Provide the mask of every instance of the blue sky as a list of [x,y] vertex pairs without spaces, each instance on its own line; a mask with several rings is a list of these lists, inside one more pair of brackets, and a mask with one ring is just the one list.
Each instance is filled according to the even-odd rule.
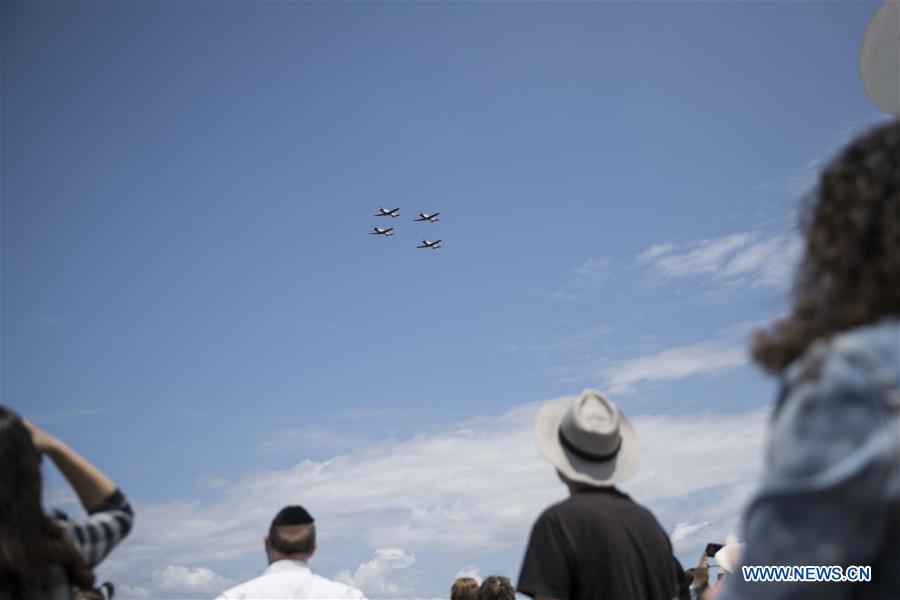
[[[444,595],[458,571],[516,575],[530,525],[539,510],[565,493],[530,442],[531,419],[538,403],[592,386],[606,391],[640,425],[645,467],[629,491],[656,511],[687,564],[706,542],[730,534],[757,472],[774,385],[746,362],[747,334],[783,311],[797,250],[797,208],[823,162],[855,133],[884,118],[865,96],[857,75],[858,44],[879,2],[711,3],[2,3],[2,399],[67,441],[111,474],[140,509],[135,533],[103,568],[131,597],[205,596],[263,569],[260,537],[270,517],[285,503],[303,502],[318,518],[322,543],[313,568],[354,583],[374,597]],[[72,503],[60,476],[48,468],[48,503]],[[387,220],[397,231],[391,239],[366,235]],[[437,252],[414,248],[423,237],[445,240]],[[436,224],[412,222],[418,211],[442,212]],[[402,207],[398,219],[374,218],[377,207]]]

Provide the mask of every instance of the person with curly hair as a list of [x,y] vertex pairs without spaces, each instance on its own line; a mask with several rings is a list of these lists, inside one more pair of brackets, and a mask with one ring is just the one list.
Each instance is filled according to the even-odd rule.
[[755,583],[746,581],[740,568],[727,578],[718,600],[737,598],[900,598],[900,440],[900,120],[878,126],[849,144],[821,175],[805,224],[804,253],[795,279],[792,311],[769,330],[756,333],[752,349],[756,363],[781,379],[781,391],[773,414],[765,469],[762,484],[743,515],[743,566],[871,566],[871,582],[801,582]]
[[[93,570],[130,531],[133,520],[133,512],[128,502],[112,481],[63,442],[23,419],[10,409],[0,405],[0,535],[0,600],[63,600],[95,596]],[[45,515],[42,505],[41,459],[46,455],[53,461],[72,486],[89,516],[83,519],[71,520]]]

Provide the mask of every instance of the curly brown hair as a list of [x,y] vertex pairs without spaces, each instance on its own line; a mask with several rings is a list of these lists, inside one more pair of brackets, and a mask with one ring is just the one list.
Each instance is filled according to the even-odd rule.
[[477,592],[477,600],[514,600],[515,595],[515,591],[509,579],[503,576],[488,576],[482,583]]
[[900,315],[900,120],[893,120],[875,128],[851,142],[823,172],[806,215],[804,253],[794,284],[792,312],[768,331],[757,331],[753,341],[752,352],[756,362],[769,372],[778,373],[803,354],[812,343],[853,327],[873,322],[890,315]]
[[476,600],[479,584],[473,577],[459,577],[454,583],[451,589],[451,600]]

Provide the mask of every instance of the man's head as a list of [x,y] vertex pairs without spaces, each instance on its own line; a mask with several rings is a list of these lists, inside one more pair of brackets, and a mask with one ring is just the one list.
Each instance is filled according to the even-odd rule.
[[459,577],[454,583],[451,589],[450,600],[476,600],[479,587],[478,581],[471,577]]
[[490,576],[485,579],[478,590],[477,600],[514,600],[515,595],[515,591],[509,579],[502,576]]
[[630,422],[609,398],[596,390],[586,390],[579,396],[559,398],[544,405],[539,411],[535,421],[535,434],[538,445],[544,455],[564,477],[564,481],[585,485],[589,487],[611,487],[629,478],[638,468],[640,454],[636,434]]
[[307,561],[316,550],[314,518],[301,506],[289,506],[282,509],[272,521],[268,534],[265,538],[265,547],[269,563],[284,559]]

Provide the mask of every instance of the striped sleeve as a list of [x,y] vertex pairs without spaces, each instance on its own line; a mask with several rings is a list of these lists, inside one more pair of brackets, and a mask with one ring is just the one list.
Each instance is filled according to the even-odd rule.
[[58,522],[59,526],[65,531],[88,566],[93,567],[100,563],[121,540],[130,532],[134,518],[132,509],[124,495],[118,489],[99,506],[92,510],[88,518],[77,520],[66,520]]

